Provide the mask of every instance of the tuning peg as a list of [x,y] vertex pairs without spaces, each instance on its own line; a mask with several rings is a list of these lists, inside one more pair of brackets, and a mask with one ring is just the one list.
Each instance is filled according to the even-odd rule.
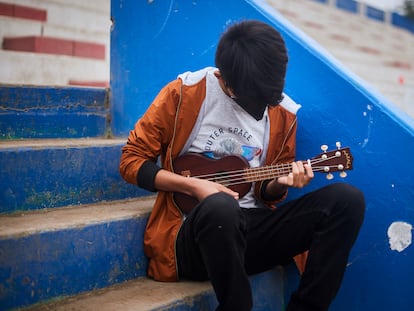
[[336,146],[339,150],[341,147],[341,142],[336,142]]
[[325,153],[321,155],[321,158],[325,160],[327,157],[326,153],[328,149],[328,146],[326,145],[321,145],[321,150]]
[[344,171],[343,170],[340,174],[341,179],[342,178],[346,178],[347,177],[347,173]]
[[326,177],[328,180],[332,180],[334,177],[332,173],[328,173],[326,176]]

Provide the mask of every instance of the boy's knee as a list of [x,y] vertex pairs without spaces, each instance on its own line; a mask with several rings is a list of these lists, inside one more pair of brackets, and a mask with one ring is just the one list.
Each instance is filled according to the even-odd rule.
[[241,216],[242,218],[242,213],[237,200],[236,200],[231,196],[223,192],[219,192],[209,196],[202,202],[200,208],[202,209],[201,214],[208,218],[210,222],[216,222],[227,223],[238,222]]
[[363,220],[365,212],[365,200],[364,195],[361,190],[349,184],[343,183],[332,184],[332,190],[341,206],[343,206],[345,214],[355,222],[361,224]]

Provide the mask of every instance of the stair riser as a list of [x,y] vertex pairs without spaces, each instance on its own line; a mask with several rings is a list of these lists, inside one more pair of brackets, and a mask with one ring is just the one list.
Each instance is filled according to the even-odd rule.
[[66,137],[70,138],[77,137],[97,137],[105,135],[105,116],[93,115],[84,114],[80,121],[80,117],[66,112],[60,112],[57,108],[54,112],[48,110],[48,114],[41,115],[37,112],[18,114],[1,115],[2,121],[0,125],[0,139],[38,138],[59,138]]
[[146,275],[147,261],[143,253],[143,233],[148,216],[137,218],[133,218],[76,228],[70,228],[58,231],[38,233],[22,237],[0,240],[0,284],[0,305],[6,310],[10,308],[23,306],[61,296],[71,295],[81,292],[100,288],[130,279]]
[[121,145],[113,146],[98,146],[69,148],[71,147],[41,149],[31,148],[7,150],[0,150],[0,213],[7,213],[17,211],[22,211],[82,204],[136,197],[148,193],[135,186],[126,183],[121,177],[118,170],[121,151]]
[[109,106],[107,102],[107,93],[106,89],[93,89],[70,87],[26,87],[0,86],[0,139],[37,138],[71,138],[104,136],[106,133]]
[[[104,61],[94,60],[82,58],[77,58],[65,56],[59,56],[48,54],[37,54],[31,53],[0,50],[1,67],[0,74],[0,81],[10,84],[25,84],[52,85],[67,85],[71,80],[86,81],[109,81],[109,65]],[[57,72],[56,68],[61,68]],[[34,63],[38,65],[33,66]]]

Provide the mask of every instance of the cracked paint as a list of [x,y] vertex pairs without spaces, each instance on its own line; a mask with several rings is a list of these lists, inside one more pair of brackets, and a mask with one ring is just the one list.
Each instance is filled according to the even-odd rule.
[[390,246],[391,250],[395,250],[401,252],[407,248],[412,242],[412,232],[411,232],[413,228],[411,224],[404,222],[398,221],[400,222],[393,222],[389,227],[387,232]]

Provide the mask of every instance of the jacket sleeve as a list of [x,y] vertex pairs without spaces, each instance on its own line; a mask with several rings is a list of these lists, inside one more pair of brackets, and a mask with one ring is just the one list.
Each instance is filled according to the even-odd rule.
[[[273,126],[281,127],[277,130],[272,132],[277,134],[271,135],[271,141],[275,145],[269,146],[269,153],[266,160],[266,165],[273,164],[290,163],[295,161],[296,151],[296,142],[297,120],[296,115],[289,112],[281,108],[281,114],[276,118],[276,122],[273,122]],[[265,193],[265,187],[270,180],[266,180],[255,184],[255,194],[268,206],[273,206],[277,203],[283,201],[287,196],[288,190],[283,195],[276,197],[272,197]],[[277,137],[279,139],[274,139],[273,137]]]
[[135,184],[143,188],[151,191],[155,191],[154,182],[155,176],[160,169],[157,163],[159,156],[163,157],[166,147],[172,138],[173,134],[176,109],[180,96],[181,80],[177,79],[166,86],[161,90],[145,113],[136,123],[134,129],[130,131],[126,145],[122,149],[119,169],[121,175],[128,183]]

